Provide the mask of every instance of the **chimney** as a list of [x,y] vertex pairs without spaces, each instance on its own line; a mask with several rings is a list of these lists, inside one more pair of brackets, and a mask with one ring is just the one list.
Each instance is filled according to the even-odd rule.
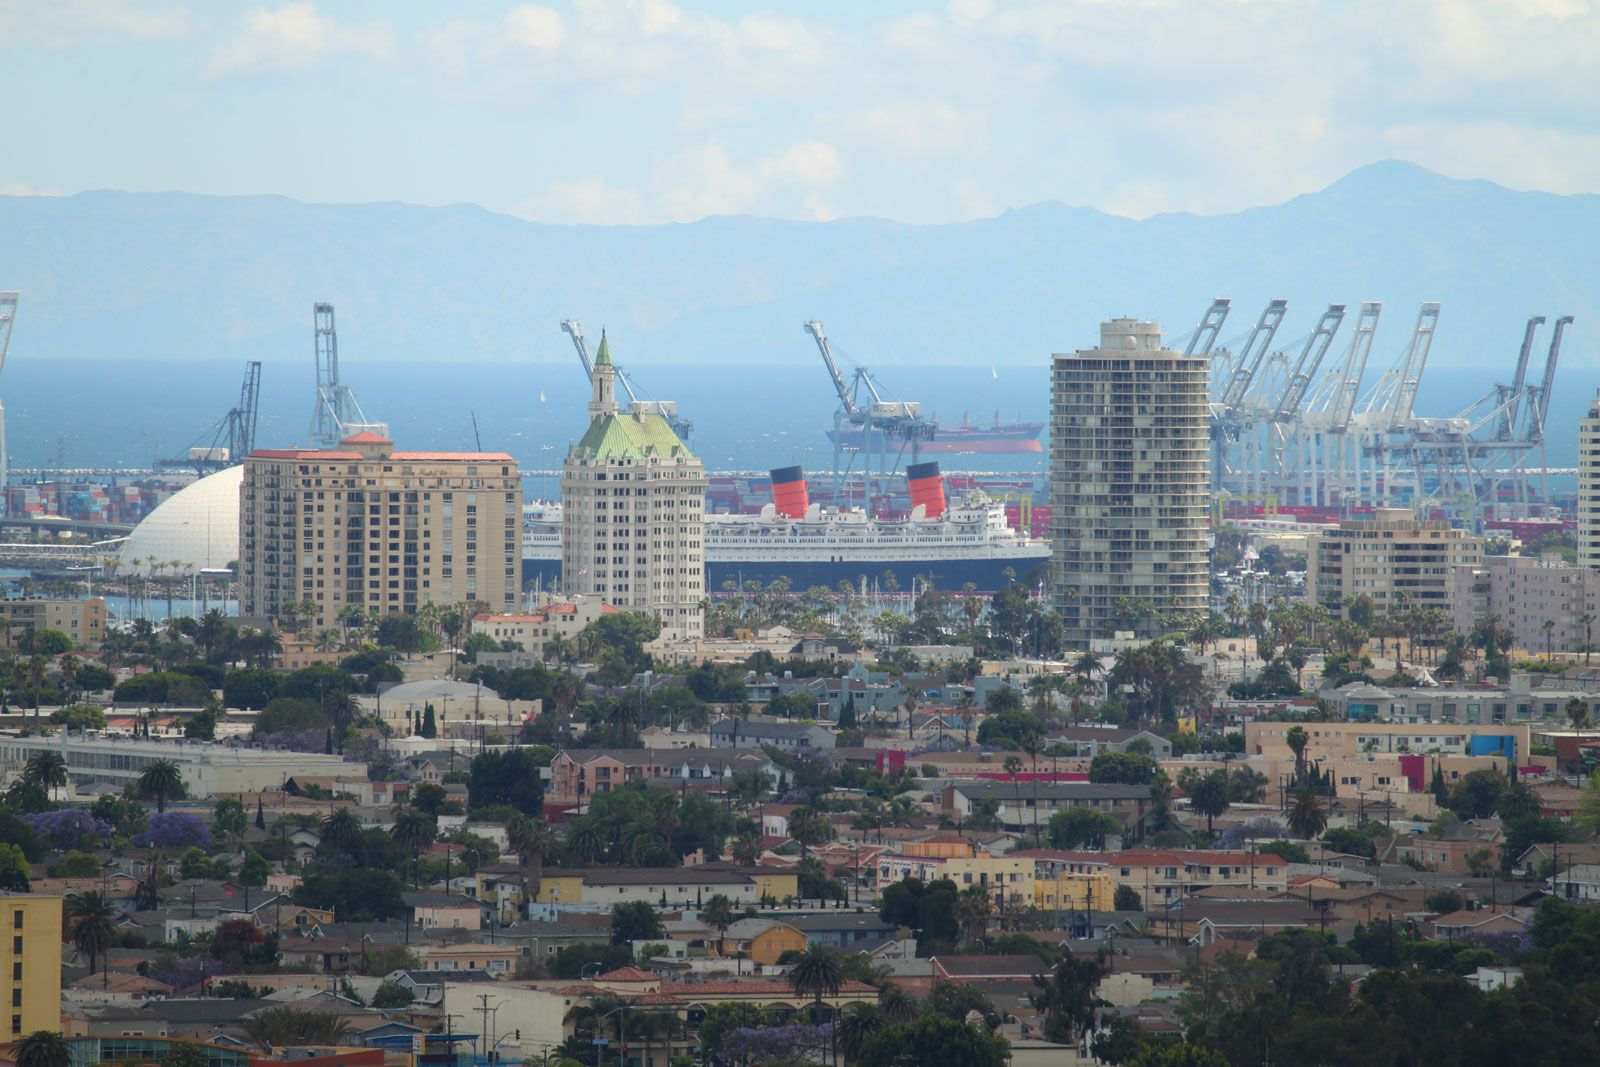
[[774,506],[777,514],[794,519],[803,519],[809,505],[808,488],[802,467],[792,466],[770,471]]
[[939,464],[935,461],[908,465],[906,475],[910,499],[913,509],[918,505],[922,505],[927,518],[938,518],[946,512],[946,497]]

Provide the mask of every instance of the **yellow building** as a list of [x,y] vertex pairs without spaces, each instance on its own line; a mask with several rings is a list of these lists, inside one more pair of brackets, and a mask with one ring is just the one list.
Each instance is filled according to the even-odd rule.
[[699,907],[719,893],[740,908],[798,897],[798,875],[792,870],[717,863],[673,868],[545,868],[537,898],[539,903],[556,905],[640,903],[681,907]]
[[12,1041],[38,1030],[61,1030],[61,983],[63,898],[57,896],[9,895],[0,897],[0,919],[7,935],[5,956],[0,961],[3,977],[0,994],[10,1006],[9,1035]]
[[942,862],[938,876],[951,879],[960,890],[975,885],[986,887],[998,906],[1015,906],[1028,904],[1034,899],[1035,863],[1031,858],[998,857],[986,853],[968,857],[950,857]]
[[808,937],[796,928],[779,920],[755,918],[738,920],[728,928],[722,942],[722,955],[749,959],[764,965],[775,965],[786,951],[804,951],[808,944]]
[[1108,911],[1113,909],[1115,883],[1103,870],[1078,873],[1063,871],[1053,877],[1036,877],[1034,881],[1034,907],[1046,910]]

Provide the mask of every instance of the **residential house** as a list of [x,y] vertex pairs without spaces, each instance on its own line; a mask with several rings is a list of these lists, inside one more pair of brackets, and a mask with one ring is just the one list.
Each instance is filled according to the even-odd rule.
[[420,947],[416,951],[424,969],[430,971],[482,971],[494,976],[510,975],[515,969],[522,947],[516,944],[459,943],[455,944],[432,944]]
[[[1265,891],[1283,891],[1287,885],[1287,863],[1280,856],[1236,850],[1187,850],[1134,848],[1118,851],[1065,851],[1045,849],[1024,849],[1010,855],[1035,863],[1037,877],[1048,882],[1067,875],[1105,874],[1114,890],[1125,887],[1136,891],[1148,909],[1210,887],[1256,888]],[[1096,897],[1109,905],[1109,899],[1096,890]]]
[[484,904],[470,898],[431,892],[409,892],[402,894],[402,900],[410,910],[412,923],[422,930],[447,929],[477,930],[482,928]]
[[837,735],[830,729],[821,725],[782,721],[746,720],[727,718],[713,723],[709,730],[711,746],[721,749],[760,749],[769,745],[788,752],[804,748],[831,749],[835,747]]
[[1045,749],[1059,744],[1075,751],[1076,757],[1091,758],[1106,752],[1123,753],[1133,750],[1160,760],[1172,757],[1171,741],[1148,730],[1097,726],[1071,726],[1051,731],[1040,742]]
[[997,817],[1004,827],[1020,830],[1044,823],[1056,812],[1076,807],[1087,807],[1115,818],[1142,840],[1144,820],[1152,804],[1151,787],[1109,783],[1069,782],[1032,782],[1022,789],[1015,783],[983,780],[956,782],[944,787],[939,793],[941,810],[963,820],[970,816],[978,802],[991,799],[998,804]]
[[[712,896],[720,893],[730,899],[736,907],[759,905],[763,899],[755,875],[732,870],[697,867],[663,868],[624,868],[544,869],[538,900],[540,904],[589,910],[608,910],[617,903],[642,902],[664,907],[699,907]],[[797,883],[776,899],[797,896]]]
[[609,791],[629,782],[656,782],[674,786],[692,782],[710,784],[722,789],[739,772],[758,771],[767,773],[775,783],[781,779],[781,771],[762,753],[739,751],[642,749],[562,749],[551,761],[549,783],[545,793],[546,803],[571,805],[580,804],[588,794]]
[[1600,864],[1585,863],[1568,866],[1558,874],[1548,877],[1545,881],[1545,885],[1549,892],[1564,899],[1576,901],[1591,901],[1600,900]]
[[783,920],[763,918],[745,918],[737,921],[728,927],[724,935],[718,939],[720,955],[752,960],[762,965],[776,965],[784,952],[804,950],[809,942],[807,935]]

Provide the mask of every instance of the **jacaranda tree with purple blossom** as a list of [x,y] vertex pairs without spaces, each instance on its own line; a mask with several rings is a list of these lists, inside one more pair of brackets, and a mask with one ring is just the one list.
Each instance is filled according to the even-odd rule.
[[64,809],[54,811],[23,815],[22,820],[55,851],[64,851],[97,847],[98,840],[110,840],[115,829],[108,823],[81,810]]
[[209,851],[213,845],[210,830],[204,821],[194,815],[178,812],[157,813],[151,818],[147,829],[132,839],[132,845],[143,848],[181,849],[191,847]]

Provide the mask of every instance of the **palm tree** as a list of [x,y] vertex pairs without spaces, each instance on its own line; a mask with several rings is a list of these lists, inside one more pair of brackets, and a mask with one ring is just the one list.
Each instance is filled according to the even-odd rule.
[[1585,634],[1584,655],[1585,666],[1590,665],[1590,657],[1593,647],[1593,626],[1597,617],[1594,612],[1585,612],[1578,617],[1579,624],[1583,626]]
[[39,751],[29,758],[21,775],[22,780],[32,785],[38,785],[47,791],[66,786],[68,779],[67,765],[62,755],[53,751]]
[[29,1034],[18,1043],[15,1054],[17,1067],[70,1067],[71,1059],[70,1048],[60,1031],[38,1030]]
[[1225,770],[1217,769],[1202,776],[1190,791],[1190,804],[1193,811],[1207,817],[1207,834],[1213,833],[1215,816],[1223,813],[1229,807],[1228,788],[1228,775]]
[[510,821],[506,829],[510,846],[518,854],[524,901],[534,901],[538,899],[542,882],[542,869],[545,857],[556,851],[557,841],[546,822],[520,815]]
[[[789,983],[796,996],[809,996],[814,998],[813,1025],[822,1025],[823,996],[836,997],[844,981],[842,966],[836,951],[820,942],[812,941],[794,964],[788,976]],[[834,1037],[837,1041],[836,1027]]]
[[601,836],[599,829],[592,820],[580,819],[570,824],[566,837],[566,851],[570,860],[577,865],[587,865],[592,863],[605,851],[605,843]]
[[879,996],[879,1006],[887,1020],[892,1024],[901,1025],[908,1023],[915,1019],[919,1011],[919,1003],[900,986],[891,984],[881,988]]
[[1018,821],[1020,825],[1020,781],[1018,777],[1023,767],[1022,759],[1015,755],[1008,755],[1003,762],[1003,769],[1010,777],[1013,783],[1018,813]]
[[735,922],[733,903],[725,894],[717,893],[708,900],[701,911],[701,919],[718,931],[718,956],[725,956],[725,939],[727,928]]
[[179,768],[171,760],[157,759],[147,766],[139,777],[137,788],[141,796],[155,799],[158,807],[158,813],[164,813],[164,807],[167,800],[181,798],[185,793],[185,786]]
[[1328,818],[1326,807],[1320,797],[1309,789],[1302,788],[1296,792],[1292,808],[1289,813],[1287,822],[1289,830],[1297,837],[1304,840],[1310,840],[1320,835],[1327,826]]
[[253,1043],[265,1047],[295,1044],[326,1045],[337,1044],[349,1027],[349,1022],[332,1013],[300,1008],[291,1004],[259,1011],[243,1019],[240,1026],[245,1036]]
[[756,865],[759,860],[762,850],[760,837],[753,833],[741,833],[733,839],[730,846],[730,853],[734,861],[741,866],[752,867]]
[[1541,624],[1541,630],[1543,631],[1545,644],[1545,657],[1548,662],[1552,657],[1552,635],[1556,624],[1553,619],[1545,619]]
[[420,885],[420,852],[434,842],[437,832],[434,820],[414,807],[407,807],[396,819],[391,831],[391,835],[397,843],[413,852],[414,864],[414,882]]
[[854,1004],[841,1015],[836,1027],[835,1037],[840,1051],[847,1062],[855,1061],[868,1038],[887,1027],[890,1023],[878,1005],[866,1004]]
[[993,903],[986,886],[975,885],[962,889],[957,898],[955,913],[964,935],[969,943],[985,938],[987,927],[993,911]]
[[319,833],[320,843],[341,854],[348,854],[360,845],[365,829],[359,817],[352,807],[346,806],[337,809],[329,814],[322,822]]
[[1286,742],[1293,752],[1295,760],[1295,781],[1299,782],[1304,773],[1304,754],[1309,742],[1309,736],[1303,727],[1297,725],[1290,728],[1286,734]]
[[98,959],[108,948],[114,933],[115,910],[100,891],[89,891],[80,895],[76,894],[68,897],[67,908],[71,940],[80,953],[86,953],[90,959],[90,975],[96,972]]

